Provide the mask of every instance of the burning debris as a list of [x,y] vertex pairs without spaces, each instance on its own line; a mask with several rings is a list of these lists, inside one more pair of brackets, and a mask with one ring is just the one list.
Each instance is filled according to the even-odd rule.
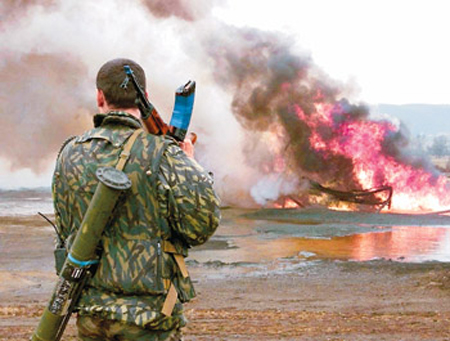
[[312,182],[312,187],[320,192],[328,194],[341,201],[363,205],[368,205],[373,206],[380,210],[386,207],[390,209],[391,205],[393,192],[393,188],[390,186],[385,186],[380,188],[368,190],[354,191],[344,192],[325,187],[316,182]]

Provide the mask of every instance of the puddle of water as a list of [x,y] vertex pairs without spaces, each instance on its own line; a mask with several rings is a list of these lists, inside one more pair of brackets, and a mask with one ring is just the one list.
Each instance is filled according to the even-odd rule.
[[[341,221],[325,222],[321,224],[291,225],[277,221],[265,221],[249,219],[242,219],[235,215],[232,219],[227,219],[224,225],[213,238],[217,243],[199,250],[193,249],[189,258],[201,263],[220,261],[225,264],[238,263],[244,263],[265,264],[270,267],[287,260],[294,262],[305,260],[328,259],[350,261],[367,261],[375,259],[388,259],[396,261],[417,263],[429,261],[436,261],[445,262],[450,261],[450,227],[445,225],[441,227],[426,225],[425,218],[420,221],[421,226],[392,226],[388,224],[381,226],[372,224],[368,219],[354,219],[351,224]],[[393,222],[403,222],[402,216],[394,216]],[[312,217],[318,221],[320,216]],[[406,221],[410,221],[412,217],[408,216]],[[429,220],[432,225],[436,222]],[[373,216],[372,220],[379,217]]]
[[412,262],[439,261],[443,262],[450,261],[450,229],[446,228],[426,227],[394,227],[388,232],[370,232],[341,237],[334,237],[330,239],[290,238],[284,238],[269,240],[260,239],[254,236],[246,238],[237,239],[232,242],[233,248],[199,252],[192,257],[199,262],[205,262],[217,260],[226,263],[248,262],[253,263],[261,263],[274,261],[281,258],[328,259],[362,261],[377,259],[389,259],[397,261]]
[[402,227],[393,227],[390,231],[384,232],[374,232],[358,234],[342,237],[336,237],[328,240],[324,239],[291,238],[286,240],[288,244],[294,244],[299,252],[298,256],[306,258],[317,259],[337,259],[342,260],[365,261],[376,259],[387,259],[405,262],[413,262],[438,261],[445,262],[450,260],[450,229],[446,228],[426,227]]

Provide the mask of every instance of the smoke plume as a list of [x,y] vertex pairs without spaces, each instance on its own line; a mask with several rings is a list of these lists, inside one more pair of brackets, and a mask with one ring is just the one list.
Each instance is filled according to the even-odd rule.
[[173,17],[187,21],[192,22],[196,21],[210,14],[211,9],[221,1],[215,0],[198,0],[194,3],[188,0],[142,0],[144,4],[153,15],[158,18],[168,18]]
[[83,80],[86,76],[86,67],[72,56],[40,54],[31,53],[19,56],[4,51],[0,53],[1,61],[0,72],[2,79],[0,90],[3,96],[0,103],[0,108],[2,115],[2,124],[0,128],[1,142],[3,146],[0,150],[0,156],[10,161],[12,169],[32,168],[38,171],[45,169],[48,162],[47,157],[50,150],[54,151],[58,149],[61,142],[74,132],[80,130],[79,126],[85,126],[86,120],[87,97],[85,92],[86,86]]
[[[388,120],[375,120],[370,117],[368,107],[363,104],[353,104],[345,98],[348,88],[332,80],[314,64],[309,55],[294,50],[294,43],[284,35],[248,28],[240,29],[224,26],[204,43],[214,66],[213,71],[216,82],[233,94],[232,111],[246,132],[246,143],[243,150],[247,164],[263,173],[251,192],[256,202],[260,203],[290,194],[298,195],[305,188],[305,182],[312,180],[346,192],[391,186],[399,196],[414,192],[436,197],[444,206],[449,202],[440,195],[449,188],[443,178],[438,175],[426,158],[408,153],[409,141],[407,131],[403,126],[397,127]],[[417,201],[408,203],[409,207],[424,207],[429,204]]]
[[[10,165],[10,171],[27,168],[39,173],[52,164],[61,143],[69,136],[90,128],[90,115],[95,112],[94,81],[98,68],[109,59],[123,57],[134,59],[147,70],[150,99],[167,122],[173,105],[174,90],[188,79],[197,80],[197,96],[191,129],[200,135],[196,153],[199,162],[215,174],[215,182],[225,204],[245,205],[262,204],[281,196],[304,191],[309,178],[345,190],[359,189],[363,186],[354,173],[355,163],[347,150],[339,150],[347,138],[355,149],[360,142],[351,134],[357,125],[363,127],[382,127],[384,131],[380,138],[380,153],[414,168],[423,166],[403,153],[407,139],[401,130],[394,129],[390,122],[371,122],[368,109],[345,98],[351,92],[346,86],[330,79],[314,62],[309,54],[297,48],[294,40],[284,34],[226,25],[215,18],[212,9],[222,1],[154,0],[130,0],[125,7],[120,0],[30,0],[2,2],[0,9],[2,19],[0,34],[0,71],[2,75],[0,106],[0,144],[5,147],[0,150],[0,163]],[[376,185],[384,184],[389,180],[377,169]]]
[[[313,62],[309,55],[293,51],[293,45],[289,38],[279,34],[270,33],[255,29],[237,29],[225,26],[220,37],[214,36],[208,44],[208,52],[214,61],[216,81],[234,93],[232,108],[234,114],[248,133],[249,142],[244,148],[247,159],[254,166],[261,169],[272,159],[272,169],[276,164],[276,156],[271,151],[272,140],[267,141],[267,135],[261,133],[269,131],[275,127],[280,126],[281,130],[279,138],[287,166],[287,170],[300,175],[307,174],[321,181],[344,183],[357,188],[351,176],[352,164],[351,160],[338,155],[325,158],[323,154],[314,151],[310,144],[311,128],[307,124],[310,115],[316,113],[316,103],[339,104],[345,107],[344,112],[336,116],[335,120],[365,120],[369,113],[366,107],[350,105],[345,99],[339,99],[343,92],[342,86],[328,78]],[[314,128],[325,138],[334,135],[332,128],[325,125]],[[263,146],[267,156],[261,159],[261,151],[256,150]],[[305,115],[305,119],[301,120],[296,112],[300,109]]]
[[46,7],[50,6],[56,2],[56,0],[3,0],[0,5],[0,15],[3,19],[2,22],[9,19],[12,19],[19,16],[24,15],[29,8],[34,6],[39,5]]

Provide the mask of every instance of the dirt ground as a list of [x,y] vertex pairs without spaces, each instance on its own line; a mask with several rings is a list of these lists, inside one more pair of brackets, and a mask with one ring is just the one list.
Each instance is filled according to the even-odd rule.
[[[450,263],[434,263],[412,264],[381,260],[365,262],[356,262],[336,260],[314,260],[299,263],[297,267],[288,271],[269,271],[236,275],[228,266],[218,263],[190,263],[191,276],[195,279],[198,296],[194,301],[186,305],[186,314],[190,322],[185,331],[185,341],[204,340],[398,340],[450,340]],[[38,322],[42,310],[49,298],[55,282],[52,257],[53,231],[37,218],[0,218],[0,341],[28,340]],[[76,330],[72,319],[62,340],[76,340]]]

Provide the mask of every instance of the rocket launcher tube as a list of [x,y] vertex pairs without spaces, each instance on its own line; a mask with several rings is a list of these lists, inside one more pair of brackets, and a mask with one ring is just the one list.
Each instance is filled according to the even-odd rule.
[[121,193],[131,187],[131,182],[125,173],[112,167],[98,168],[96,173],[99,183],[87,210],[64,264],[52,296],[30,341],[59,341],[70,318],[72,312],[84,286],[90,275],[90,265],[96,262],[97,256],[96,251],[99,241],[116,205]]

